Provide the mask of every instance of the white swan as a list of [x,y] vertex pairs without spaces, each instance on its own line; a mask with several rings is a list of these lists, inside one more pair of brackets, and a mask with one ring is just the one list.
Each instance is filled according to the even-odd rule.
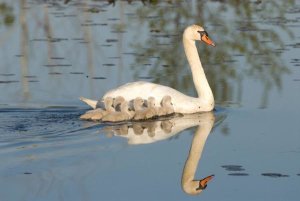
[[[128,101],[135,99],[137,97],[143,97],[143,99],[147,99],[148,97],[153,96],[156,101],[157,106],[162,99],[162,98],[167,95],[171,96],[174,109],[175,113],[193,113],[209,111],[213,110],[214,106],[214,99],[213,94],[209,85],[202,66],[195,43],[195,41],[202,41],[208,44],[208,45],[215,46],[213,42],[208,36],[207,32],[201,26],[197,25],[191,25],[186,28],[183,34],[183,42],[185,53],[187,57],[192,72],[193,80],[196,90],[198,94],[198,97],[191,97],[184,94],[170,87],[152,83],[141,81],[136,82],[128,83],[117,88],[109,91],[103,96],[103,99],[107,97],[113,97],[122,96]],[[79,98],[83,101],[92,107],[96,109],[97,101],[92,100],[84,98]]]

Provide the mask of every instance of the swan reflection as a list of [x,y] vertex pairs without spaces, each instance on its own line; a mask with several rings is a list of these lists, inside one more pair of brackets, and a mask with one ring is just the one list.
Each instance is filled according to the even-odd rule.
[[206,188],[207,184],[213,177],[213,175],[210,175],[200,180],[196,180],[194,177],[197,169],[198,163],[201,157],[204,146],[206,142],[207,138],[211,131],[213,127],[215,120],[214,114],[212,113],[205,113],[198,117],[199,121],[199,125],[195,132],[191,145],[189,154],[188,156],[183,170],[181,184],[184,191],[188,194],[194,195],[199,194],[203,190]]
[[186,129],[193,127],[198,126],[193,137],[190,149],[182,174],[181,185],[184,192],[191,195],[196,195],[203,191],[206,187],[208,182],[212,180],[214,175],[210,175],[200,180],[194,178],[201,155],[208,136],[213,128],[215,122],[217,123],[224,119],[224,116],[219,116],[216,122],[215,120],[215,116],[213,112],[208,112],[204,113],[192,114],[187,115],[177,116],[170,118],[157,121],[133,122],[123,124],[107,126],[104,128],[105,132],[117,136],[127,138],[129,144],[145,144],[152,143],[169,138],[178,134]]

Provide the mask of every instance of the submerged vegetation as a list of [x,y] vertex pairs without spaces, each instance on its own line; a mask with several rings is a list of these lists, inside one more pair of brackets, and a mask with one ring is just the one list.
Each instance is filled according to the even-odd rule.
[[3,24],[6,26],[10,26],[14,23],[15,19],[15,16],[14,16],[12,7],[7,5],[6,3],[0,3],[0,25]]

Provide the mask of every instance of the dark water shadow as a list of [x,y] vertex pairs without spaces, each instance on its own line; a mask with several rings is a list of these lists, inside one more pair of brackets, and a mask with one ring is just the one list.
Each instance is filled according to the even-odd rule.
[[277,178],[285,177],[289,177],[289,175],[278,173],[262,173],[261,175],[266,177]]
[[245,169],[240,165],[222,165],[221,167],[225,169],[227,171],[244,171]]
[[249,176],[249,174],[247,173],[230,173],[227,175],[232,176]]

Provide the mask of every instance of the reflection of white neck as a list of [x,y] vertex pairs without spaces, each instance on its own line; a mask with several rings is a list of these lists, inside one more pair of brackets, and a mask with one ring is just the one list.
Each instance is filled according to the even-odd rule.
[[198,128],[197,129],[194,135],[189,154],[183,170],[182,179],[181,183],[183,189],[186,193],[194,195],[199,193],[203,190],[196,190],[199,186],[199,181],[194,180],[194,177],[197,169],[198,163],[201,157],[202,152],[207,138],[213,126],[214,122],[214,114],[212,113],[204,113]]
[[194,40],[191,40],[187,35],[189,35],[185,33],[183,38],[183,42],[185,53],[187,57],[187,59],[191,68],[193,79],[194,84],[199,98],[207,103],[214,103],[214,97],[204,72],[196,46]]

